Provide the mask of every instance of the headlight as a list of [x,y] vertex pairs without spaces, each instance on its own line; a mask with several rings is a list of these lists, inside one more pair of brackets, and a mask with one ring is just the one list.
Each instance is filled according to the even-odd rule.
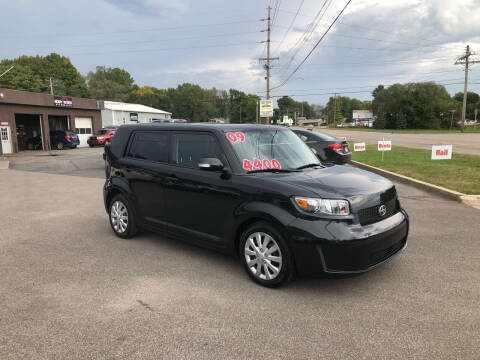
[[348,201],[346,200],[322,199],[316,198],[294,197],[294,202],[297,207],[301,210],[308,213],[315,214],[338,215],[348,215],[350,214]]
[[97,138],[98,140],[102,140],[105,138],[102,136],[98,136]]

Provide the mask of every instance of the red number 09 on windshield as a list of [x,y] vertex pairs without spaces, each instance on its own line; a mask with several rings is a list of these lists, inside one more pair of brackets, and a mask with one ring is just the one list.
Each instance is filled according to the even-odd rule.
[[254,159],[253,162],[247,159],[243,159],[243,169],[249,171],[267,169],[281,169],[281,165],[279,161],[275,159],[270,160],[268,159],[258,160],[260,159]]
[[232,143],[243,142],[245,141],[245,134],[242,132],[228,132],[226,135],[226,136],[230,142],[231,141]]

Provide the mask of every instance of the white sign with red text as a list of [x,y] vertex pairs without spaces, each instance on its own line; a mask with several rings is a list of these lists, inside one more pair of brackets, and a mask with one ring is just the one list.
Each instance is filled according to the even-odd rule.
[[366,151],[366,145],[363,141],[362,143],[354,143],[354,150],[355,152],[360,151]]
[[432,148],[431,160],[437,160],[450,159],[452,158],[452,154],[453,146],[451,145],[433,145]]
[[390,139],[389,141],[381,140],[383,141],[378,141],[378,151],[391,151],[392,147],[392,143]]

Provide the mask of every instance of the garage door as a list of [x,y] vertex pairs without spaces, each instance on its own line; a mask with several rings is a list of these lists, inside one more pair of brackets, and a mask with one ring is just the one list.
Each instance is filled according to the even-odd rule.
[[92,119],[90,118],[84,118],[76,117],[75,120],[75,126],[76,130],[75,132],[79,135],[80,145],[78,146],[83,147],[88,146],[87,142],[88,138],[92,135]]

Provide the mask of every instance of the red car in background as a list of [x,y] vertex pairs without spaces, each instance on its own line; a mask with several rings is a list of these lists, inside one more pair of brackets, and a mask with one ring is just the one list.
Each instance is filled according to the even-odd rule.
[[111,142],[114,136],[117,129],[116,127],[105,127],[107,128],[102,128],[98,133],[88,138],[87,142],[91,148],[97,145],[104,145]]

